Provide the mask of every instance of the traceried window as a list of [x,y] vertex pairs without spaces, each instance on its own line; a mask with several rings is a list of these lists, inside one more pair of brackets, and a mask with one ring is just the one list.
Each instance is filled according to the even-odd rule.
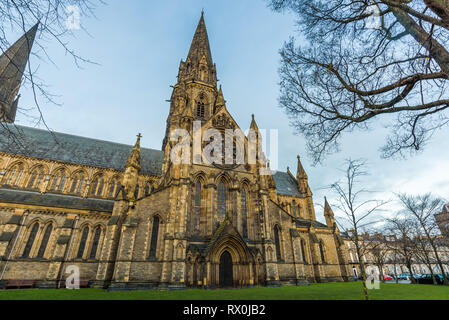
[[38,253],[37,257],[39,258],[43,258],[51,235],[53,229],[53,225],[51,224],[49,224],[46,228],[44,235],[42,239],[40,247]]
[[196,116],[200,118],[204,118],[205,116],[205,103],[200,101],[198,102],[197,103]]
[[197,234],[200,232],[200,226],[201,206],[201,198],[202,186],[200,181],[197,181],[195,185],[194,207],[194,214],[192,223],[193,227],[193,232]]
[[29,256],[35,240],[39,227],[39,223],[36,222],[32,227],[26,244],[25,247],[24,251],[22,255],[23,258],[28,258]]
[[282,257],[281,256],[280,237],[279,232],[280,234],[279,226],[276,225],[274,229],[274,232],[276,255],[278,261],[281,260]]
[[96,259],[97,252],[101,235],[101,227],[99,226],[95,228],[94,237],[93,241],[90,255],[90,259]]
[[93,196],[101,196],[103,192],[105,182],[102,174],[98,174],[100,175],[96,176],[92,184],[91,190],[90,194]]
[[83,185],[84,185],[85,180],[85,176],[83,172],[78,172],[73,178],[72,184],[70,189],[70,193],[79,194],[81,194]]
[[158,216],[154,216],[153,221],[152,231],[151,236],[150,247],[149,254],[149,258],[153,258],[152,259],[156,258],[157,246],[158,237],[159,231],[159,225],[160,221]]
[[247,194],[245,189],[243,187],[241,190],[241,208],[242,228],[242,235],[245,240],[248,236],[248,230],[247,211]]
[[20,163],[15,165],[10,169],[6,179],[6,184],[12,186],[18,186],[20,182],[24,172],[24,167],[23,163]]
[[43,166],[39,166],[33,170],[29,181],[27,187],[27,188],[32,189],[39,189],[44,179],[44,171]]
[[223,221],[226,215],[226,187],[224,183],[220,182],[217,187],[217,208],[218,218],[220,222]]
[[87,226],[83,228],[79,246],[78,249],[77,256],[75,257],[79,258],[83,258],[84,253],[88,236],[89,234],[89,227]]
[[53,179],[50,190],[53,191],[57,191],[62,192],[66,181],[66,174],[64,169],[61,169],[56,172],[53,178]]

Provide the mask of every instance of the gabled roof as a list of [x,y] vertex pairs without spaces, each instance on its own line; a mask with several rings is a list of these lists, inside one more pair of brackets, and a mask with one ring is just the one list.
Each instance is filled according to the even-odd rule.
[[[88,138],[45,130],[9,124],[3,124],[0,128],[0,152],[15,154],[36,158],[90,166],[102,168],[108,168],[123,171],[127,160],[131,153],[133,147],[128,145]],[[158,176],[161,175],[163,156],[163,151],[141,148],[141,173]],[[12,139],[8,129],[14,136]]]
[[280,194],[299,197],[301,195],[298,190],[298,186],[296,180],[292,178],[293,177],[289,174],[285,172],[277,171],[273,176],[278,194]]

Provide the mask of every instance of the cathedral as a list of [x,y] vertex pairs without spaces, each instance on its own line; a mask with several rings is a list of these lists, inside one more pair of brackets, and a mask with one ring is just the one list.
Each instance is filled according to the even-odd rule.
[[[269,163],[262,154],[255,163],[249,163],[246,149],[243,163],[189,161],[175,162],[170,157],[177,152],[173,132],[181,129],[193,136],[196,124],[201,132],[213,128],[222,133],[240,128],[231,115],[221,88],[217,86],[217,70],[212,57],[204,17],[202,13],[186,61],[181,60],[176,84],[173,88],[166,126],[166,131],[161,150],[142,148],[140,133],[134,146],[44,130],[14,124],[22,78],[38,27],[34,27],[0,56],[0,289],[11,283],[24,280],[38,288],[63,288],[73,266],[79,268],[79,277],[84,286],[113,290],[207,288],[295,285],[331,281],[347,281],[351,275],[344,240],[336,224],[332,210],[326,200],[324,208],[325,225],[317,221],[307,175],[298,156],[296,175],[290,171],[261,175],[262,169],[270,171]],[[249,128],[258,134],[259,128],[253,114]],[[248,146],[248,137],[243,137],[243,145]],[[186,144],[188,150],[193,144]]]

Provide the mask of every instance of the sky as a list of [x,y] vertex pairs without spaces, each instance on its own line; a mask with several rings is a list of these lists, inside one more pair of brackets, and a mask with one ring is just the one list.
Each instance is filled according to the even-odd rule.
[[[404,160],[381,160],[379,150],[387,133],[382,122],[374,123],[368,132],[357,131],[344,135],[340,152],[326,158],[322,164],[314,166],[306,151],[304,138],[290,127],[288,118],[279,106],[279,79],[278,70],[280,63],[279,50],[291,35],[303,42],[302,35],[298,34],[294,16],[287,13],[275,13],[268,8],[264,0],[238,0],[216,1],[206,0],[133,1],[107,0],[107,4],[99,6],[95,12],[96,17],[81,17],[81,24],[88,32],[74,29],[73,36],[66,39],[71,47],[80,55],[99,64],[83,64],[80,69],[54,40],[38,38],[55,63],[31,57],[31,65],[60,105],[51,104],[40,98],[43,114],[49,128],[55,131],[133,145],[138,132],[143,134],[142,147],[161,149],[169,107],[168,100],[176,80],[180,60],[185,58],[203,8],[214,62],[216,63],[219,82],[222,86],[228,109],[242,129],[248,129],[253,113],[260,129],[278,129],[279,141],[279,170],[286,171],[287,165],[295,175],[298,153],[309,176],[309,183],[313,193],[318,221],[323,221],[323,199],[326,194],[332,205],[336,198],[325,188],[341,178],[344,159],[367,159],[369,175],[361,182],[362,186],[375,192],[376,199],[394,199],[394,193],[403,192],[418,194],[430,192],[449,199],[449,168],[448,127],[439,131],[421,154]],[[31,90],[26,87],[21,90],[21,108],[31,108],[34,104]],[[15,123],[34,127],[36,123],[23,114],[19,114]],[[387,214],[392,215],[399,207],[393,200],[385,209]],[[16,40],[18,34],[11,34],[10,43]],[[43,56],[36,45],[34,54]]]

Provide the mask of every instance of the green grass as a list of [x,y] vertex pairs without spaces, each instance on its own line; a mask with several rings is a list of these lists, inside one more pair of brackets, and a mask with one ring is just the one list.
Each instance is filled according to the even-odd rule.
[[[331,283],[313,284],[306,286],[273,288],[261,287],[246,289],[222,290],[209,290],[193,289],[178,291],[139,291],[109,292],[99,289],[87,289],[73,290],[61,289],[57,290],[49,289],[7,290],[0,290],[0,300],[363,300],[362,283],[350,282],[348,283]],[[389,284],[380,284],[380,290],[369,290],[370,298],[374,300],[426,300],[430,299],[449,300],[449,287],[445,286],[400,284]]]

